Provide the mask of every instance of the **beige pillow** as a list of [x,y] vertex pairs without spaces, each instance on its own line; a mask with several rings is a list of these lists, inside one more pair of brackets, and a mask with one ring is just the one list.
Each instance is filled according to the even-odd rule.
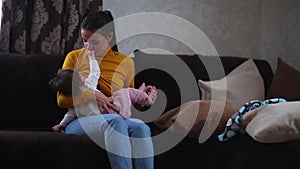
[[286,102],[274,104],[268,104],[259,108],[255,109],[252,111],[246,113],[242,118],[242,122],[245,127],[246,132],[258,142],[267,143],[274,143],[290,141],[300,139],[300,101],[296,101],[292,102]]
[[195,101],[191,101],[187,102],[180,106],[168,111],[161,115],[158,119],[154,120],[154,124],[155,124],[162,130],[166,130],[168,129],[173,132],[186,135],[190,137],[198,140],[201,132],[203,137],[207,138],[213,134],[214,135],[220,134],[224,131],[227,121],[237,110],[230,105],[224,102],[212,100],[197,100]]
[[242,106],[247,102],[258,99],[263,101],[265,92],[263,79],[260,74],[253,60],[249,59],[243,63],[230,72],[227,76],[219,80],[211,81],[206,82],[199,79],[198,83],[202,93],[202,100],[206,100],[210,99],[215,100],[224,101],[230,104],[237,109],[238,109]]

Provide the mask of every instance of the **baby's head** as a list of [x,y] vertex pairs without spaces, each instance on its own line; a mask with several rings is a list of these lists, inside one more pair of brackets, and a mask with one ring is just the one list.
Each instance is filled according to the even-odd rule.
[[55,77],[49,81],[49,85],[52,90],[60,93],[67,96],[68,95],[77,95],[80,91],[81,86],[83,86],[83,81],[80,74],[77,72],[73,70],[69,69],[64,69],[66,70],[59,70],[56,76],[57,77]]

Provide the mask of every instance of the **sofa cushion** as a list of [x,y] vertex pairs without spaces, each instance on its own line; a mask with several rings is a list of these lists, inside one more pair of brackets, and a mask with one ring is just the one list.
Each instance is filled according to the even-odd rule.
[[200,140],[208,137],[213,134],[217,134],[221,133],[224,129],[226,125],[228,118],[234,114],[238,110],[225,102],[213,100],[196,100],[194,101],[190,101],[185,103],[181,106],[175,108],[165,113],[153,122],[162,130],[166,130],[169,129],[170,131],[184,135],[188,134],[187,135],[192,138],[198,140],[201,134]]
[[[201,99],[201,91],[198,86],[198,80],[208,81],[217,80],[223,77],[231,72],[235,68],[242,63],[247,60],[247,58],[231,56],[212,56],[190,55],[186,55],[156,54],[146,53],[139,50],[134,50],[134,58],[136,69],[135,86],[139,86],[143,83],[155,85],[159,90],[163,92],[166,98],[166,104],[164,109],[159,112],[155,109],[148,114],[157,114],[154,116],[159,117],[157,115],[177,107],[184,103],[188,101]],[[271,83],[273,77],[273,73],[271,67],[267,61],[258,59],[254,59],[254,63],[255,63],[261,75],[264,80],[264,88],[268,89]],[[178,81],[182,81],[171,74],[165,67],[174,67],[179,75],[179,77],[186,81],[190,83],[196,84],[197,89],[199,93],[194,93],[190,96],[182,97],[185,91],[181,91],[181,88],[185,88],[185,86],[181,86]],[[220,65],[215,64],[221,61],[223,73],[217,73],[212,75],[208,73],[207,68],[211,70],[218,69]],[[181,70],[182,67],[187,68],[191,71],[193,77],[185,77]],[[164,102],[159,97],[155,104]],[[179,67],[177,63],[181,64]],[[158,96],[162,95],[160,92]]]
[[56,93],[51,91],[48,85],[49,80],[56,74],[57,70],[62,64],[64,57],[58,55],[18,54],[8,53],[0,53],[0,70],[2,72],[2,78],[6,82],[0,84],[1,95],[3,99],[0,103],[1,107],[1,118],[0,129],[21,130],[51,130],[51,127],[62,119],[65,110],[58,108],[56,100]]
[[268,91],[266,98],[274,98],[279,97],[284,98],[289,101],[293,101],[300,100],[300,72],[285,62],[279,57],[278,58],[278,63],[276,72],[275,72],[273,80],[269,90]]
[[90,139],[87,135],[83,135],[67,134],[59,132],[31,131],[4,131],[0,130],[0,156],[2,168],[7,168],[14,169],[21,168],[40,169],[38,168],[49,169],[62,168],[66,169],[87,168],[111,168],[107,156],[107,152]]
[[254,139],[259,142],[266,143],[276,143],[289,141],[296,140],[300,140],[300,101],[294,101],[292,102],[286,102],[274,104],[268,104],[259,108],[258,108],[246,113],[242,118],[243,125],[246,127],[246,132]]
[[264,90],[264,82],[255,64],[251,58],[240,65],[230,72],[227,76],[215,81],[202,81],[200,78],[198,81],[202,94],[202,100],[212,99],[213,100],[225,101],[230,104],[237,109],[238,109],[246,103],[252,100],[263,100],[265,96],[264,95],[265,91]]

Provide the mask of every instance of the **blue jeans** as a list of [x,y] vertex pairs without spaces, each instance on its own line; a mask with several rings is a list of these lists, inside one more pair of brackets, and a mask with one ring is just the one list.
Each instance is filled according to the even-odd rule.
[[153,169],[153,148],[150,129],[145,123],[140,120],[136,119],[123,119],[120,115],[116,114],[102,114],[91,116],[78,118],[69,123],[66,128],[66,134],[77,134],[82,135],[86,134],[96,143],[107,151],[111,166],[112,169]]

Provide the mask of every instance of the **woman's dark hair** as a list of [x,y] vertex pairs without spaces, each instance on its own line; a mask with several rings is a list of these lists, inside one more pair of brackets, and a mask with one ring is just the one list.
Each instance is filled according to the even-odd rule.
[[113,32],[114,34],[110,43],[111,46],[114,51],[118,51],[116,41],[115,34],[115,29],[113,20],[114,20],[112,15],[110,11],[98,11],[92,10],[94,11],[91,11],[86,15],[82,21],[81,25],[81,29],[90,30],[95,32],[101,29],[101,33],[103,36],[107,36],[110,32]]
[[80,79],[80,77],[79,73],[73,70],[69,69],[64,69],[66,70],[59,70],[56,76],[57,77],[55,77],[49,81],[49,85],[51,89],[55,92],[57,92],[62,93],[62,94],[67,96],[72,95],[77,95],[80,91],[80,87],[82,83]]

